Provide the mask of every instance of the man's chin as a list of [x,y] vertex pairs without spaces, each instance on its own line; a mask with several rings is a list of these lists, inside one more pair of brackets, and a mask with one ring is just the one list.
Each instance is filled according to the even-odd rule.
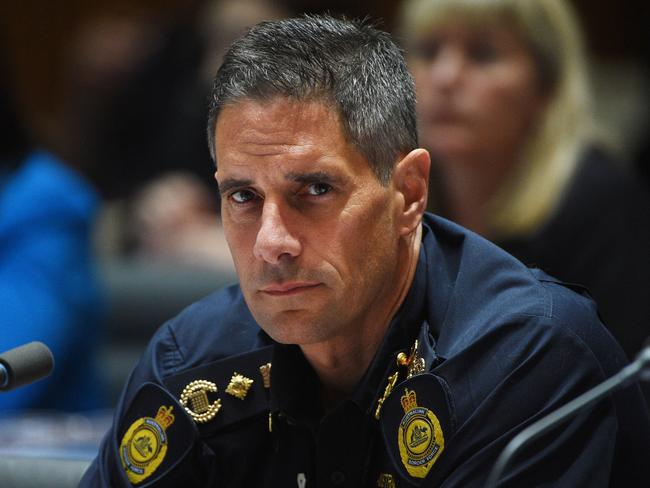
[[257,321],[261,328],[275,341],[282,344],[293,344],[302,345],[316,343],[325,340],[327,333],[327,328],[321,320],[316,320],[313,311],[303,310],[288,310],[268,316],[262,317]]

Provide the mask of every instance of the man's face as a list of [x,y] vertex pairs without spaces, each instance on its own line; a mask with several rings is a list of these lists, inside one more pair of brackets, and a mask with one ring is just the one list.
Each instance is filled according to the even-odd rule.
[[381,185],[363,156],[346,140],[337,113],[320,101],[300,102],[282,98],[264,102],[244,100],[222,110],[216,125],[216,156],[218,167],[216,175],[222,198],[222,215],[225,232],[246,301],[256,321],[275,341],[302,345],[322,343],[357,333],[393,298],[399,268],[398,251],[399,235],[395,212],[397,199],[393,184]]

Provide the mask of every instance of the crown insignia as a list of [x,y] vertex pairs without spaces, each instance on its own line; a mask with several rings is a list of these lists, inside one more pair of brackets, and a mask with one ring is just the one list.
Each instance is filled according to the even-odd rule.
[[401,403],[405,413],[417,407],[417,400],[415,391],[409,390],[405,388],[405,394],[401,398]]
[[173,406],[166,407],[162,405],[158,410],[156,415],[155,420],[165,431],[174,421],[176,417],[172,414]]

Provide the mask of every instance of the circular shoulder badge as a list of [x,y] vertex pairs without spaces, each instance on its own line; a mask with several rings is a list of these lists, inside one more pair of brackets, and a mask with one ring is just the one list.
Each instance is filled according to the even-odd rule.
[[431,410],[417,405],[416,391],[405,389],[405,394],[400,398],[405,414],[400,423],[398,431],[398,443],[401,460],[406,469],[411,476],[419,478],[425,477],[444,449],[444,437],[439,420]]
[[120,457],[124,468],[131,483],[138,484],[151,475],[160,465],[163,461],[167,451],[167,436],[165,431],[174,421],[174,416],[171,412],[173,407],[161,406],[155,418],[144,417],[133,422],[122,438],[120,446]]

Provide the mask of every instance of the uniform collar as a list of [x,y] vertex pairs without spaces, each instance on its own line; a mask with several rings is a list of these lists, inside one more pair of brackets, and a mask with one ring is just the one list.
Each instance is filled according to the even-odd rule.
[[285,345],[275,343],[272,358],[272,375],[270,397],[270,410],[274,413],[279,412],[295,420],[305,420],[311,423],[317,421],[322,415],[322,409],[320,397],[319,381],[315,372],[306,359],[299,347],[295,345]]

